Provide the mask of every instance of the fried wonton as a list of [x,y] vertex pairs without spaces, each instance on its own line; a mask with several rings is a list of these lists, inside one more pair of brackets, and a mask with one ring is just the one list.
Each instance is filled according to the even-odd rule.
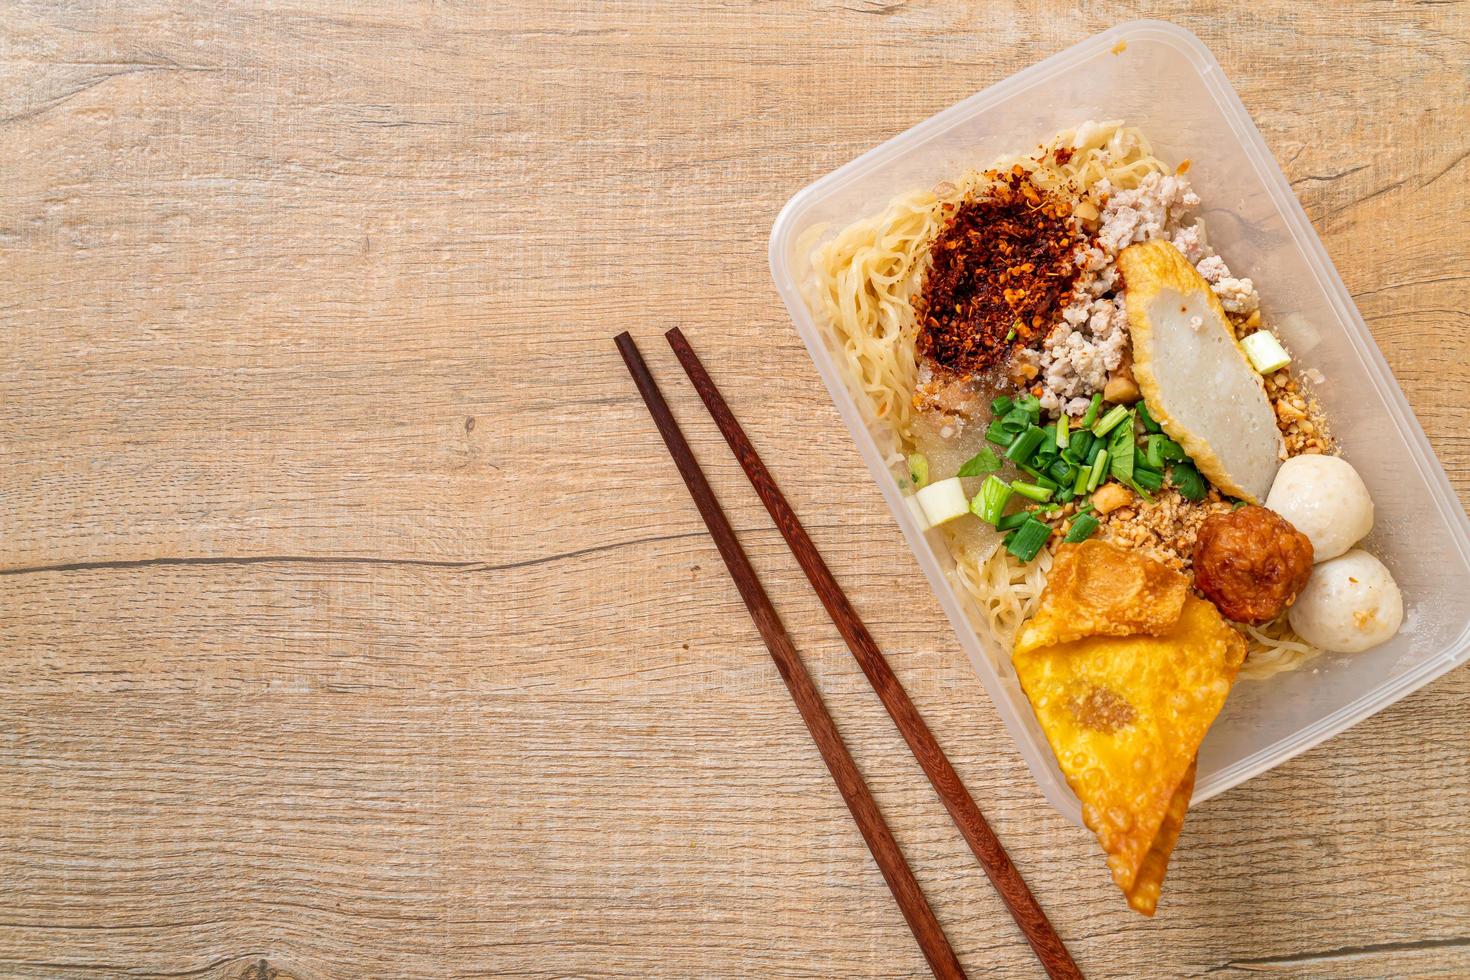
[[1138,554],[1095,540],[1059,547],[1037,612],[1022,628],[1017,644],[1062,643],[1092,635],[1128,636],[1140,634],[1158,635],[1170,629],[1179,619],[1190,584],[1185,576],[1156,561],[1138,561]]
[[1198,746],[1222,707],[1247,650],[1243,638],[1225,622],[1213,605],[1190,594],[1184,576],[1143,555],[1098,542],[1059,548],[1056,567],[1043,593],[1039,612],[1022,630],[1012,654],[1017,673],[1064,774],[1083,806],[1084,823],[1099,837],[1114,879],[1133,908],[1149,916],[1154,912],[1168,859],[1180,832],[1193,787]]

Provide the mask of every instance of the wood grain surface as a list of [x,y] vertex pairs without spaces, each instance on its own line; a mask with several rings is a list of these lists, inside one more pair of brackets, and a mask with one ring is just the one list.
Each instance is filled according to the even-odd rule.
[[924,962],[770,663],[610,341],[623,328],[643,339],[676,412],[966,969],[974,976],[1033,977],[1036,963],[803,578],[658,336],[676,324],[688,334],[1014,860],[1090,977],[1470,976],[1470,671],[1455,671],[1363,724],[1190,814],[1157,919],[1143,922],[1118,899],[1092,841],[1042,799],[866,475],[768,282],[764,242],[777,209],[801,185],[942,108],[1110,24],[1150,14],[1190,27],[1214,50],[1287,173],[1461,495],[1470,502],[1470,231],[1470,6],[1463,2],[1237,3],[653,2],[96,4],[0,3],[0,128],[5,160],[0,250],[0,974],[9,977],[924,977]]

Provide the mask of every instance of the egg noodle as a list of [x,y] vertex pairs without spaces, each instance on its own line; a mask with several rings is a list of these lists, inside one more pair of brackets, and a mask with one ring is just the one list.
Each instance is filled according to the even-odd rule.
[[[958,179],[896,198],[877,216],[859,220],[823,242],[824,228],[812,228],[797,246],[799,261],[810,264],[806,285],[808,305],[831,329],[855,395],[884,451],[893,459],[918,450],[914,392],[919,379],[915,299],[922,284],[930,247],[943,228],[948,205],[957,205],[989,182],[984,174],[973,170]],[[994,162],[993,171],[1023,165],[1038,188],[1081,194],[1105,178],[1114,189],[1134,189],[1150,174],[1174,172],[1155,156],[1140,130],[1112,121],[1090,123],[1055,134],[1034,157],[1010,156]],[[964,535],[942,526],[955,564],[950,576],[970,597],[981,626],[1008,652],[1022,623],[1034,613],[1052,558],[1045,549],[1031,563],[1024,563],[999,546],[999,535]],[[1319,652],[1291,632],[1284,618],[1260,628],[1245,628],[1250,652],[1240,675],[1260,678],[1293,668]],[[1070,148],[1062,163],[1048,150]],[[1077,211],[1094,206],[1084,199]]]

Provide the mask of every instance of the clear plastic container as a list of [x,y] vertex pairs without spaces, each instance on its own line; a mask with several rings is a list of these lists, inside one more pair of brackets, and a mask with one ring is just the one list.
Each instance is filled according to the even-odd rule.
[[1282,173],[1213,56],[1193,34],[1165,22],[1138,20],[1101,33],[946,110],[803,189],[786,204],[773,227],[769,258],[775,283],[838,409],[990,696],[1047,798],[1068,818],[1080,823],[1080,810],[1017,683],[1007,652],[971,624],[964,598],[947,577],[952,563],[940,535],[920,532],[834,354],[826,326],[815,321],[803,299],[797,243],[816,225],[832,231],[878,211],[897,194],[927,187],[1007,153],[1028,151],[1052,133],[1088,119],[1123,119],[1143,129],[1166,162],[1187,160],[1212,242],[1236,272],[1257,283],[1266,316],[1286,340],[1300,369],[1316,368],[1324,379],[1314,387],[1345,453],[1364,478],[1376,502],[1376,526],[1364,545],[1392,569],[1406,600],[1406,625],[1391,642],[1357,656],[1325,654],[1298,670],[1265,680],[1241,680],[1201,748],[1194,802],[1202,802],[1316,745],[1470,659],[1470,523],[1355,306]]

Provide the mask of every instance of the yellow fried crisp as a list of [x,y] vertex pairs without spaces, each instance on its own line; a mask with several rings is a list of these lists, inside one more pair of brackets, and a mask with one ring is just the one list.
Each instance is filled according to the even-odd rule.
[[1099,837],[1114,879],[1132,907],[1149,916],[1154,912],[1168,859],[1181,828],[1192,790],[1199,744],[1222,706],[1245,655],[1246,643],[1209,602],[1189,594],[1184,576],[1143,555],[1097,542],[1059,549],[1060,577],[1053,573],[1042,595],[1040,611],[1021,631],[1012,655],[1017,674],[1067,780],[1082,803],[1084,822]]
[[1135,554],[1096,540],[1058,547],[1038,612],[1022,628],[1017,645],[1061,644],[1084,636],[1155,634],[1166,632],[1178,620],[1189,588],[1188,578],[1155,561],[1139,562]]

